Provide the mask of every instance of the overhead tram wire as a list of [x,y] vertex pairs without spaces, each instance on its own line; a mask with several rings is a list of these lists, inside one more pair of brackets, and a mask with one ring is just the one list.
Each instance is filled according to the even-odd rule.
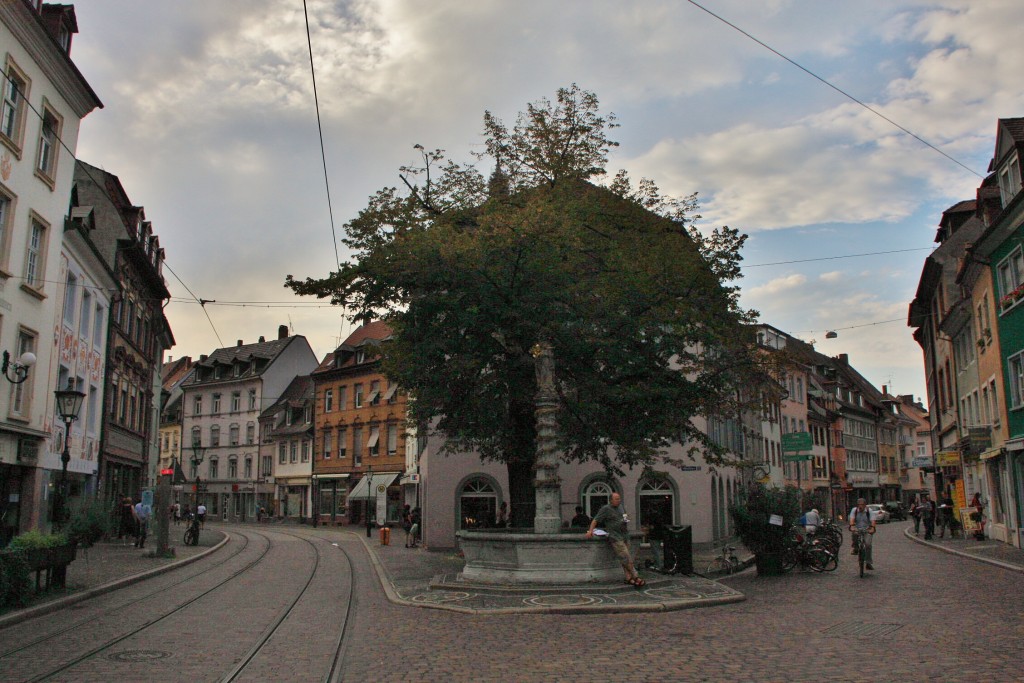
[[919,248],[911,248],[905,249],[863,253],[821,257],[755,264],[741,264],[740,269],[772,266],[821,261],[834,260],[859,257],[900,253],[927,250],[932,250],[936,247],[923,247]]
[[985,178],[983,174],[979,173],[937,147],[857,98],[783,54],[746,31],[703,6],[694,0],[686,0],[692,5],[732,28],[794,66],[895,127],[975,176]]
[[[222,346],[222,342],[214,324],[203,304],[203,300],[195,296],[184,282],[172,270],[165,259],[162,263],[194,298],[196,302],[200,303],[215,335]],[[16,89],[21,99],[45,126],[45,118],[32,104],[27,96],[8,75],[4,73],[7,84]],[[72,160],[76,162],[80,161],[56,130],[51,130],[55,139],[66,152]],[[101,191],[101,195],[111,206],[116,214],[120,214],[120,209],[106,191]],[[83,166],[82,170],[97,187],[101,188],[106,187],[96,179],[87,168]]]

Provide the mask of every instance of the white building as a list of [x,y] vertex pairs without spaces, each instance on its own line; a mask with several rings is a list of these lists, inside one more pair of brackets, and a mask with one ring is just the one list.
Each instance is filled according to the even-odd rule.
[[[52,394],[58,378],[47,376],[58,350],[52,329],[61,312],[65,283],[62,266],[76,261],[62,258],[62,239],[71,193],[75,153],[81,120],[94,109],[103,105],[70,59],[71,40],[78,27],[72,5],[50,5],[22,0],[0,1],[0,66],[4,74],[0,112],[0,348],[16,360],[29,351],[36,356],[36,364],[22,384],[8,384],[0,393],[0,497],[3,507],[0,543],[18,532],[46,525],[53,461],[44,442],[51,436]],[[90,266],[89,277],[103,278]]]

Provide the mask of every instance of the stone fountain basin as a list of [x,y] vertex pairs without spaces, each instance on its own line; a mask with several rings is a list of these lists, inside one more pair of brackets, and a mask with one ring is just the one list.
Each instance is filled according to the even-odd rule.
[[[620,582],[624,576],[621,565],[605,539],[587,539],[584,532],[576,531],[552,534],[535,533],[531,530],[500,530],[459,531],[456,535],[465,560],[465,566],[461,575],[464,580],[480,583],[511,585],[541,585]],[[631,536],[631,552],[635,560],[641,535],[634,532]]]

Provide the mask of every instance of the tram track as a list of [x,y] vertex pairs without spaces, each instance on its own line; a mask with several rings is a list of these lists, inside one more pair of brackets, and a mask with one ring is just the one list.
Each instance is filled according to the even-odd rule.
[[182,611],[194,603],[213,593],[240,575],[250,570],[263,561],[273,546],[271,538],[256,531],[254,535],[264,538],[267,542],[267,546],[255,559],[206,590],[158,616],[150,619],[129,631],[111,639],[64,663],[43,673],[37,674],[27,680],[34,682],[46,680],[93,658],[117,644],[134,636]]
[[[235,532],[239,536],[243,538],[244,542],[238,550],[230,555],[199,571],[167,585],[121,604],[113,608],[79,621],[67,625],[59,629],[40,636],[31,641],[0,653],[0,660],[18,653],[79,628],[98,619],[113,615],[129,607],[178,587],[214,570],[239,556],[249,546],[250,538],[241,532]],[[102,596],[96,596],[88,600],[95,600]]]

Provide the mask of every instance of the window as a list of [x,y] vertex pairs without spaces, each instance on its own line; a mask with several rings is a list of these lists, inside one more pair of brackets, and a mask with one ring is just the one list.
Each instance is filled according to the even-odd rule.
[[333,411],[333,389],[326,389],[324,395],[324,411],[328,413]]
[[497,509],[497,494],[492,484],[483,478],[477,478],[469,481],[463,486],[459,493],[460,528],[464,529],[483,528],[490,526],[496,517]]
[[284,465],[287,461],[287,444],[284,442],[279,442],[279,464]]
[[237,458],[231,457],[228,462],[228,470],[227,475],[229,479],[236,479],[238,476]]
[[1013,409],[1024,407],[1024,353],[1019,353],[1008,359],[1010,406]]
[[378,405],[380,402],[380,381],[372,381],[370,387],[370,393],[367,398],[369,405]]
[[991,409],[992,423],[996,426],[1000,425],[1001,419],[1000,404],[997,397],[997,392],[995,380],[993,378],[989,383],[989,395],[991,403]]
[[63,317],[65,324],[70,326],[74,324],[74,318],[77,307],[78,278],[69,270],[66,281]]
[[28,80],[12,62],[8,60],[4,81],[2,111],[0,115],[0,134],[4,140],[14,147],[16,152],[20,150],[22,129],[25,117],[26,101],[28,96],[29,84]]
[[11,221],[13,220],[14,208],[14,200],[0,189],[0,266],[7,266],[7,251],[8,237],[12,230]]
[[353,448],[353,464],[356,466],[360,466],[362,462],[362,427],[353,427],[353,442],[352,440]]
[[93,304],[92,295],[88,290],[83,287],[82,302],[79,321],[79,336],[83,339],[89,340],[90,335],[90,324],[93,311]]
[[209,463],[209,479],[215,479],[219,478],[219,463],[217,459],[211,459]]
[[40,132],[36,169],[52,187],[56,173],[59,140],[62,124],[62,118],[43,101],[43,114]]
[[383,400],[390,404],[394,403],[396,400],[396,393],[398,388],[398,384],[389,384],[387,389],[383,397]]
[[220,445],[220,425],[212,425],[210,428],[210,446],[215,447]]
[[221,407],[221,394],[215,393],[212,398],[212,414],[216,415],[220,413]]
[[251,389],[248,394],[249,398],[249,410],[255,410],[257,405],[256,396],[256,389]]
[[395,455],[397,451],[397,434],[398,430],[397,425],[392,424],[387,426],[387,455]]
[[362,384],[354,384],[354,408],[361,408],[363,401],[363,388]]
[[[27,417],[30,411],[32,395],[31,390],[33,383],[28,381],[12,385],[12,394],[10,406],[11,413],[20,417]],[[17,348],[15,357],[19,358],[25,353],[30,352],[35,353],[36,337],[34,333],[22,329],[19,330]]]
[[202,415],[202,396],[198,395],[194,397],[193,406],[193,415]]
[[88,433],[93,434],[97,432],[99,421],[98,399],[99,389],[95,386],[90,386],[88,396],[88,402],[87,407],[88,411],[87,420],[87,429]]
[[247,425],[246,440],[246,444],[251,445],[255,444],[255,423],[249,422]]
[[252,457],[246,457],[244,463],[244,478],[251,479],[253,475],[252,470]]
[[355,364],[362,364],[365,360],[365,350],[358,350],[355,355]]
[[268,455],[262,456],[262,470],[260,474],[260,478],[269,476],[272,472],[272,456]]
[[673,488],[668,481],[660,479],[646,480],[641,484],[639,506],[639,524],[649,526],[653,525],[666,526],[672,525],[674,520],[675,497]]
[[332,443],[332,436],[330,431],[325,431],[323,435],[322,449],[323,459],[331,459]]
[[47,235],[47,225],[33,216],[31,223],[28,241],[26,247],[26,255],[24,277],[24,285],[33,289],[41,290],[44,284],[46,243]]
[[230,445],[235,446],[239,445],[239,424],[231,424],[229,428],[229,435]]
[[198,426],[194,426],[192,429],[192,445],[197,446],[201,445],[201,428]]
[[346,386],[342,386],[338,388],[338,402],[337,409],[341,411],[346,409]]
[[231,401],[231,412],[239,412],[241,404],[241,396],[240,392],[232,392]]
[[294,440],[289,443],[289,463],[293,464],[297,462],[298,458],[298,442]]
[[241,365],[237,363],[233,365],[233,373],[234,377],[239,377],[241,374]]
[[368,453],[371,457],[375,457],[379,456],[379,427],[375,426],[371,426],[367,443],[367,449]]
[[1024,282],[1024,250],[1019,246],[997,265],[997,279],[1000,291],[1000,309],[1004,310],[1014,305],[1017,300],[1015,293],[1016,289]]
[[301,454],[301,462],[305,463],[310,461],[310,441],[307,439],[302,441]]
[[1015,153],[1008,161],[1006,165],[1000,170],[999,177],[999,184],[1002,202],[1004,208],[1021,189],[1021,174],[1018,155]]

